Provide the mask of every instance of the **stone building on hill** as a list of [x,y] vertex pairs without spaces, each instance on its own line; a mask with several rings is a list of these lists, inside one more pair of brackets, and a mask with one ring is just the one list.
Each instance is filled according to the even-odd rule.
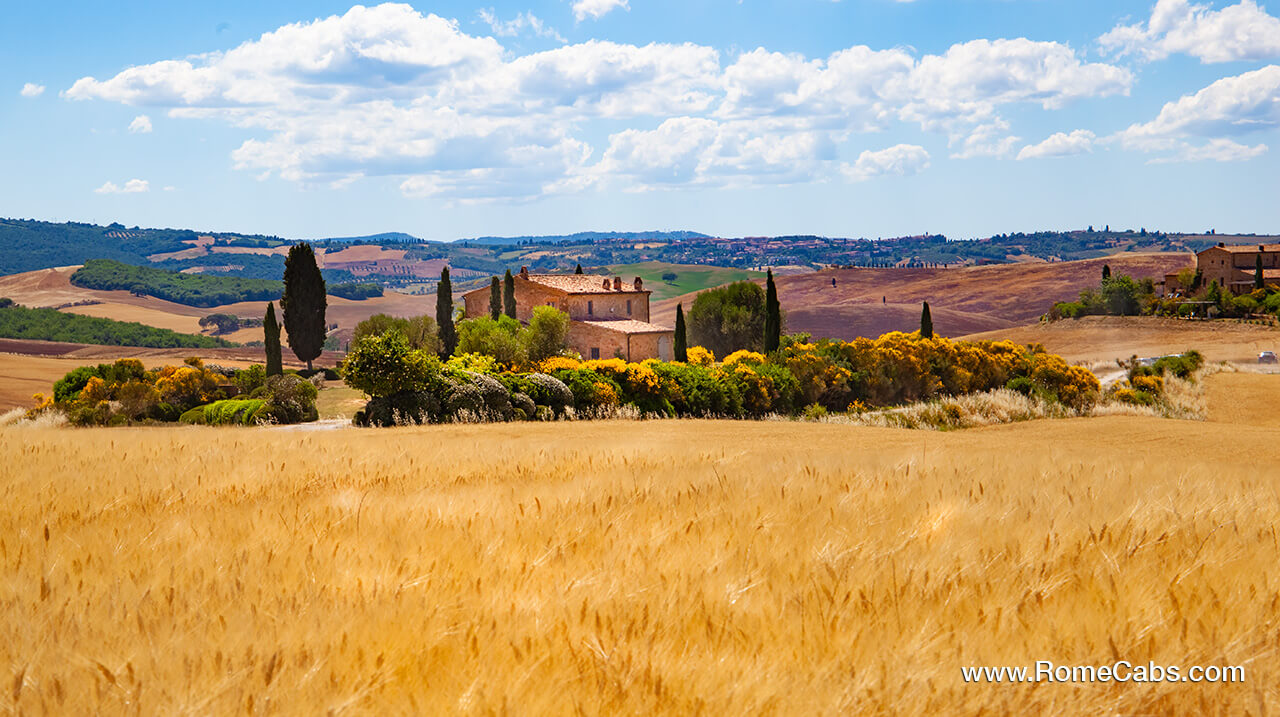
[[1239,294],[1253,291],[1258,257],[1262,257],[1263,279],[1267,284],[1280,284],[1280,244],[1230,245],[1219,243],[1197,254],[1197,267],[1202,277],[1202,284],[1206,286],[1216,280],[1220,286],[1228,288],[1234,293]]
[[[649,323],[650,291],[643,288],[643,280],[638,276],[631,282],[625,282],[619,277],[583,274],[532,274],[524,266],[515,278],[516,319],[528,323],[536,306],[552,306],[569,315],[568,345],[585,359],[622,358],[628,361],[640,361],[651,358],[672,360],[674,329]],[[469,319],[489,314],[490,287],[484,287],[464,294],[465,314]]]

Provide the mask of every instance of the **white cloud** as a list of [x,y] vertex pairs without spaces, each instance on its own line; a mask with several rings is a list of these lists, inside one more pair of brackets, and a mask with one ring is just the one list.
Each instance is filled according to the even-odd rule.
[[[850,176],[837,157],[853,135],[905,123],[947,136],[954,157],[1011,156],[1019,144],[1000,108],[1020,104],[1054,110],[1080,98],[1127,94],[1134,78],[1127,69],[1086,61],[1065,44],[1024,40],[980,40],[954,45],[943,54],[918,56],[907,49],[876,50],[857,45],[818,59],[757,49],[724,62],[716,49],[691,43],[635,45],[593,40],[520,56],[509,52],[494,38],[469,36],[453,21],[419,13],[407,5],[384,4],[306,23],[290,24],[227,51],[131,67],[109,78],[83,77],[65,95],[157,108],[174,117],[217,121],[246,130],[250,137],[230,153],[235,166],[254,175],[338,187],[367,178],[395,177],[406,194],[455,200],[524,199],[612,183],[640,190],[661,186],[804,182]],[[548,29],[527,12],[503,23],[489,10],[480,14],[498,36]],[[607,126],[610,138],[596,146],[587,137],[600,135]],[[857,169],[851,176],[875,176]]]
[[1068,134],[1060,132],[1052,135],[1038,144],[1024,146],[1017,155],[1018,160],[1069,156],[1087,153],[1091,152],[1096,135],[1088,130],[1075,130]]
[[24,84],[20,91],[20,96],[27,98],[32,98],[40,96],[45,90],[45,86],[29,82]]
[[930,161],[930,155],[924,148],[916,145],[899,144],[879,151],[863,151],[854,164],[844,166],[844,172],[852,181],[863,181],[882,175],[908,176],[916,174],[928,168]]
[[1245,0],[1217,11],[1206,5],[1193,4],[1188,0],[1158,0],[1147,24],[1120,25],[1098,38],[1103,50],[1120,56],[1131,54],[1147,60],[1159,60],[1177,52],[1199,58],[1204,64],[1244,60],[1262,60],[1280,57],[1280,19],[1270,15],[1253,0]]
[[479,9],[478,14],[482,21],[489,25],[494,34],[499,37],[513,37],[521,35],[527,30],[536,36],[555,40],[563,44],[568,42],[562,35],[539,18],[529,12],[520,12],[514,19],[506,21],[498,20],[493,8]]
[[115,194],[144,193],[149,191],[149,184],[148,180],[132,179],[127,181],[123,187],[121,187],[110,181],[105,182],[102,186],[94,190],[95,193],[102,194]]
[[575,0],[572,6],[576,21],[581,22],[589,16],[593,19],[599,19],[614,10],[619,8],[630,11],[628,0]]
[[1268,150],[1268,145],[1260,144],[1252,147],[1238,143],[1228,139],[1219,138],[1211,140],[1206,144],[1198,147],[1185,143],[1180,145],[1176,154],[1151,160],[1149,164],[1158,164],[1178,162],[1205,161],[1232,162],[1246,161],[1265,154]]
[[1134,124],[1119,134],[1126,147],[1136,149],[1163,149],[1169,147],[1169,140],[1190,135],[1210,137],[1237,134],[1280,127],[1280,66],[1272,65],[1256,70],[1218,80],[1197,92],[1166,104],[1155,119],[1143,124]]
[[153,127],[150,118],[146,115],[139,115],[133,119],[128,128],[130,133],[149,133],[153,131]]
[[1008,122],[996,116],[990,121],[976,126],[966,135],[953,130],[950,145],[960,147],[950,154],[951,158],[964,159],[983,157],[1005,158],[1009,156],[1020,141],[1020,137],[1008,134],[1010,128]]

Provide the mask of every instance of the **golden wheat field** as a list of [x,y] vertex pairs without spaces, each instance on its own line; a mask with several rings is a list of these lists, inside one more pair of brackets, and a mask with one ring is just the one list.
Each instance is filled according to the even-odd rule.
[[[1274,420],[1238,411],[1208,423],[1122,416],[1033,422],[945,433],[792,422],[596,422],[322,431],[190,428],[85,429],[14,427],[0,429],[0,661],[6,667],[0,704],[24,714],[397,713],[625,714],[1092,713],[1265,714],[1280,710],[1280,470]],[[959,668],[974,665],[1110,665],[1120,658],[1136,664],[1245,666],[1244,684],[965,684]],[[1280,405],[1280,376],[1214,376],[1207,397],[1211,414],[1247,393],[1259,405]]]

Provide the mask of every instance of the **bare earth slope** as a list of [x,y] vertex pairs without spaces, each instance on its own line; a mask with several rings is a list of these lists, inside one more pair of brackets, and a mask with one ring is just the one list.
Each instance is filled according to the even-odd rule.
[[[1280,509],[1280,444],[1251,411],[1223,423],[1128,417],[1042,421],[942,433],[793,422],[695,421],[534,423],[301,433],[275,429],[94,429],[0,428],[0,501],[1,663],[13,666],[4,697],[14,713],[143,714],[246,712],[392,714],[440,711],[619,714],[1273,714],[1280,709],[1280,577],[1274,567]],[[960,675],[969,666],[1033,666],[1038,659],[1065,666],[1244,666],[1243,683],[971,683]],[[1280,377],[1211,378],[1226,405],[1246,395],[1280,406]]]
[[[1098,285],[1103,265],[1109,265],[1114,273],[1157,279],[1193,263],[1192,255],[1179,253],[1124,254],[1098,259],[1051,263],[1024,263],[944,269],[839,269],[776,278],[781,305],[788,313],[788,331],[809,331],[817,337],[851,338],[855,336],[876,336],[891,330],[913,331],[919,328],[920,303],[929,301],[937,333],[950,336],[1029,323],[1045,313],[1055,301],[1074,300],[1082,289]],[[684,303],[687,311],[696,294],[688,294],[655,304],[652,321],[673,326],[676,303]]]

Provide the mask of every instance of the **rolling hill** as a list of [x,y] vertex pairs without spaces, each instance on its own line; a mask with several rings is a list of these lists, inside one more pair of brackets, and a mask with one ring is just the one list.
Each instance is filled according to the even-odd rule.
[[[642,263],[613,265],[606,268],[609,272],[629,280],[638,275],[643,279],[646,288],[652,292],[651,301],[659,301],[691,292],[696,292],[727,283],[749,279],[764,278],[762,272],[715,266],[676,264],[651,261]],[[676,278],[670,281],[664,280],[663,275],[675,274]]]
[[[136,322],[185,333],[202,333],[199,319],[210,314],[221,313],[257,318],[264,314],[266,301],[248,301],[209,307],[193,307],[149,296],[136,296],[125,290],[95,290],[72,285],[69,278],[80,266],[68,266],[0,277],[0,297],[10,298],[19,304],[34,308],[56,308],[74,313]],[[356,323],[376,313],[386,313],[399,316],[413,316],[434,313],[434,295],[414,296],[388,291],[382,296],[356,301],[330,295],[328,299],[327,322],[338,324],[341,341],[349,336]],[[248,328],[228,334],[222,337],[238,343],[262,339],[261,328]]]
[[[1109,265],[1114,273],[1156,278],[1193,264],[1193,256],[1186,253],[1127,253],[1110,257],[1069,262],[1025,263],[951,268],[868,268],[834,269],[776,278],[780,302],[788,317],[788,332],[811,332],[815,337],[850,338],[857,336],[876,336],[892,330],[912,331],[919,328],[920,303],[929,301],[936,331],[945,336],[955,336],[1022,325],[1036,321],[1056,301],[1074,299],[1082,289],[1098,285],[1103,265]],[[673,326],[676,303],[692,304],[696,292],[660,301],[652,307],[651,321]]]

